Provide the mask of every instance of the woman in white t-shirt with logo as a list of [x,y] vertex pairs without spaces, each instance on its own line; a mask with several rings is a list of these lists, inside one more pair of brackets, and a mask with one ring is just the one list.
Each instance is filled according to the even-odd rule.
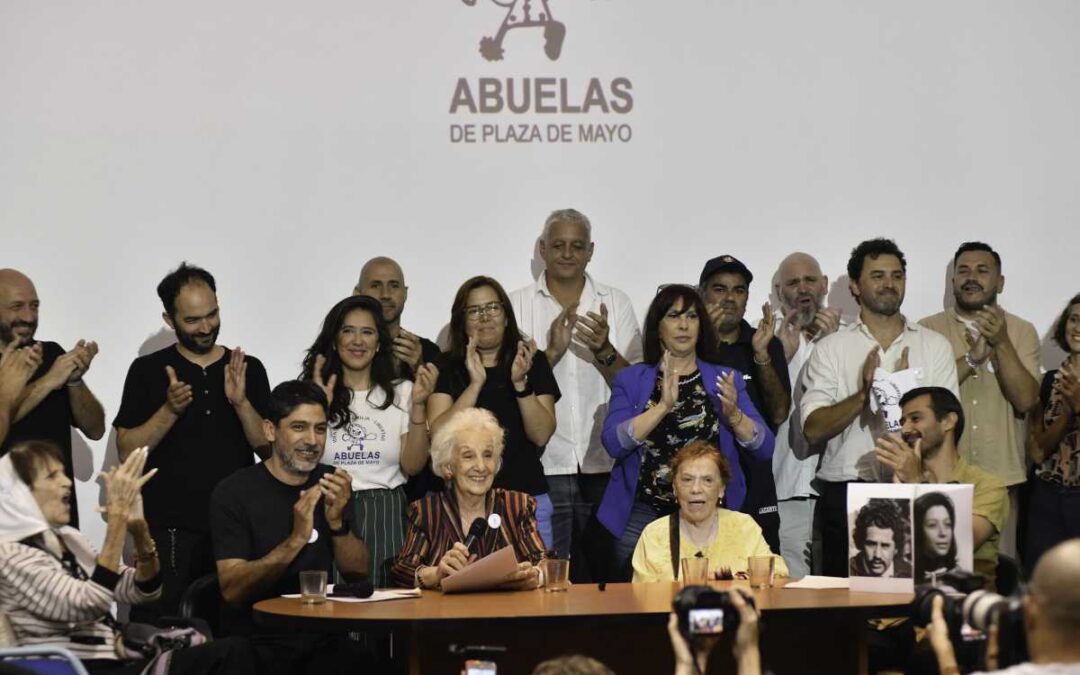
[[363,295],[349,297],[336,304],[325,318],[321,332],[304,357],[302,379],[314,380],[327,394],[329,401],[329,425],[322,463],[346,469],[352,478],[354,508],[353,531],[367,544],[372,560],[371,581],[378,587],[391,586],[389,569],[404,542],[405,484],[408,477],[421,471],[429,459],[429,437],[426,419],[426,405],[439,373],[433,364],[423,364],[417,369],[415,383],[396,379],[390,338],[378,299]]

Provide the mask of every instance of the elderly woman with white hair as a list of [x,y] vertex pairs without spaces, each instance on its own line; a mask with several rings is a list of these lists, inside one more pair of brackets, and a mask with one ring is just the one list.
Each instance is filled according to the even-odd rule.
[[[477,408],[469,408],[452,414],[434,435],[430,450],[433,473],[446,479],[446,487],[410,504],[407,512],[405,542],[392,568],[393,581],[399,586],[438,589],[444,578],[472,562],[508,545],[512,547],[519,563],[516,571],[503,583],[503,588],[513,590],[533,589],[543,584],[538,564],[544,555],[544,545],[537,528],[535,499],[526,493],[492,487],[501,464],[504,445],[504,432],[491,412]],[[478,517],[489,524],[471,552],[463,543],[472,524]]]

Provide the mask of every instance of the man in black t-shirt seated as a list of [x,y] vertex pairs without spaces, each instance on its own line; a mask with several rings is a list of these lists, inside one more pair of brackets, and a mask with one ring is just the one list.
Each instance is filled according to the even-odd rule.
[[260,672],[287,673],[299,672],[324,673],[354,670],[362,657],[353,643],[342,638],[255,627],[251,606],[261,600],[299,591],[299,572],[324,569],[330,575],[333,565],[349,581],[363,578],[370,565],[368,548],[350,530],[351,479],[346,471],[319,464],[324,448],[327,425],[327,401],[321,389],[311,382],[289,381],[278,385],[271,393],[265,431],[273,449],[269,460],[240,470],[218,484],[211,497],[210,512],[213,546],[222,594],[227,606],[223,620],[228,632],[249,636],[261,663]]

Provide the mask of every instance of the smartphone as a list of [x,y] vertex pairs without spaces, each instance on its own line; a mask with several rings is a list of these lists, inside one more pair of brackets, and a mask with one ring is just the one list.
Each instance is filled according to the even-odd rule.
[[497,675],[497,670],[496,663],[492,661],[476,660],[470,659],[465,662],[465,671],[466,675]]

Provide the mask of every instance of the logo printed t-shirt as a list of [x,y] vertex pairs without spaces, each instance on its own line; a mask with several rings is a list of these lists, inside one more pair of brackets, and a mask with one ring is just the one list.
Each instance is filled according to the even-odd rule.
[[407,433],[409,424],[408,407],[411,396],[412,383],[405,379],[395,384],[395,403],[383,410],[377,409],[384,399],[384,392],[378,388],[370,390],[354,390],[350,409],[353,418],[342,428],[329,427],[322,462],[348,471],[352,478],[352,491],[372,489],[394,489],[407,481],[400,465],[402,436]]

